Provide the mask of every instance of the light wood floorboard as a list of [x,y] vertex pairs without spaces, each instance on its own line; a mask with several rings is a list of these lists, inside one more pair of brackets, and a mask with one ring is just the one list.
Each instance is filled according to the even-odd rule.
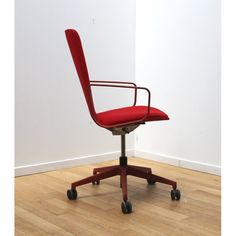
[[98,167],[117,164],[117,160],[93,165],[89,165],[21,177],[15,178],[15,232],[17,236],[45,235],[86,236],[100,235],[105,236],[116,236],[120,235],[127,236],[170,236],[215,236],[220,235],[221,227],[221,178],[217,176],[168,165],[138,158],[129,158],[129,164],[151,167],[153,173],[170,179],[176,180],[182,195],[180,201],[171,201],[170,196],[171,187],[163,184],[157,184],[153,186],[147,185],[145,180],[130,176],[128,178],[128,196],[133,206],[133,214],[124,215],[121,211],[120,206],[122,195],[119,185],[119,176],[101,181],[99,186],[89,184],[77,188],[79,198],[75,201],[70,201],[67,199],[66,192],[72,182],[91,175],[93,168]]

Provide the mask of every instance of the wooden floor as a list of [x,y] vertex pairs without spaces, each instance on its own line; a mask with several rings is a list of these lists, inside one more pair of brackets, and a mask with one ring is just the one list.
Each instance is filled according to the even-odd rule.
[[69,201],[66,195],[66,191],[70,187],[70,183],[82,178],[86,177],[92,173],[92,168],[97,167],[116,164],[118,161],[113,161],[94,165],[90,165],[16,178],[15,181],[15,231],[17,236],[24,235],[61,235],[65,236],[74,235],[82,236],[93,235],[112,236],[121,235],[125,236],[158,235],[182,236],[187,235],[192,236],[196,235],[201,236],[210,235],[215,236],[220,235],[221,225],[221,202],[220,177],[213,175],[203,173],[163,164],[138,158],[129,158],[129,164],[151,167],[154,173],[177,181],[182,194],[182,198],[179,202],[170,200],[170,186],[159,184],[152,186],[147,185],[145,180],[136,178],[131,176],[128,177],[128,185],[129,199],[132,203],[133,207],[133,214],[124,215],[121,211],[120,206],[122,197],[121,190],[119,186],[119,177],[115,177],[101,181],[100,186],[94,186],[91,184],[85,185],[77,189],[79,197],[76,201]]

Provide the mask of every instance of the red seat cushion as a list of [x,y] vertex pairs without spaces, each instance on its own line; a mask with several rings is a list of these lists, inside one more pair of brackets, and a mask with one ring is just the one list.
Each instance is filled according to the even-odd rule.
[[[96,117],[98,122],[104,125],[116,125],[121,123],[125,123],[134,121],[141,119],[146,115],[147,111],[147,106],[129,106],[131,107],[126,107],[110,110],[103,112],[97,113]],[[168,115],[163,112],[162,111],[152,107],[150,107],[150,112],[148,116],[145,121],[167,120],[169,120],[169,119]]]

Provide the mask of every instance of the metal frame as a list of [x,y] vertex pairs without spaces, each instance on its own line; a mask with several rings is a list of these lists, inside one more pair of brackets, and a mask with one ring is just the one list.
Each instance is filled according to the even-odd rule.
[[[131,82],[115,81],[102,81],[94,80],[90,80],[90,85],[91,83],[95,83],[110,84],[129,84],[135,86],[133,87],[137,87],[137,85],[135,83]],[[136,104],[137,98],[137,89],[135,89],[134,100],[133,106],[137,105]]]
[[153,183],[157,182],[169,185],[171,185],[174,190],[178,187],[176,182],[166,178],[161,177],[157,175],[152,174],[152,172],[151,168],[129,165],[127,163],[127,159],[125,151],[125,135],[121,135],[121,152],[120,161],[119,165],[109,166],[98,168],[94,168],[93,171],[93,175],[91,176],[75,182],[71,184],[71,189],[76,189],[76,187],[86,184],[90,183],[99,184],[101,180],[115,176],[120,175],[120,187],[122,188],[123,200],[126,201],[128,200],[127,179],[127,175],[130,175],[145,179],[149,181],[153,181]]
[[[148,116],[150,112],[151,93],[148,88],[142,87],[137,87],[135,83],[127,82],[107,81],[97,81],[92,83],[91,82],[88,86],[88,88],[90,99],[90,105],[89,110],[90,108],[92,118],[96,124],[104,128],[108,128],[107,129],[111,128],[120,127],[124,127],[135,124],[141,124],[145,123],[146,119]],[[147,111],[143,118],[129,122],[123,123],[119,123],[115,125],[105,125],[100,123],[96,118],[96,112],[94,106],[92,95],[91,87],[104,87],[119,88],[134,89],[135,91],[134,105],[135,103],[136,105],[137,95],[137,91],[138,89],[147,91],[148,95],[148,102]],[[129,84],[133,84],[135,86],[115,85],[115,83]],[[108,83],[112,83],[111,85]]]

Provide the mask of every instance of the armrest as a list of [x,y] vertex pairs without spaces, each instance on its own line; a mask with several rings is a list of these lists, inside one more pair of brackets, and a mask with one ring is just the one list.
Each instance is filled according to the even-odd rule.
[[[95,83],[110,84],[124,84],[133,85],[134,87],[137,88],[137,85],[135,83],[131,82],[115,81],[102,81],[94,80],[90,80],[90,83]],[[136,89],[135,90],[134,98],[134,102],[133,106],[137,105],[136,104],[137,98],[137,89]]]
[[[149,90],[150,89],[148,89],[144,87],[139,87],[135,85],[135,87],[133,86],[118,85],[110,84],[101,84],[97,83],[99,84],[93,82],[88,85],[89,88],[93,86],[96,87],[105,87],[122,88],[131,89],[135,89],[136,92],[138,89],[145,90],[148,94],[148,99],[147,114],[146,112],[145,116],[135,122],[141,122],[145,121],[145,120],[149,114],[150,112],[150,108],[151,94]],[[126,82],[124,83],[128,83],[130,82]],[[115,82],[110,82],[113,83]],[[124,124],[119,124],[122,125]],[[121,83],[120,81],[119,83]],[[91,94],[90,95],[91,97]]]

